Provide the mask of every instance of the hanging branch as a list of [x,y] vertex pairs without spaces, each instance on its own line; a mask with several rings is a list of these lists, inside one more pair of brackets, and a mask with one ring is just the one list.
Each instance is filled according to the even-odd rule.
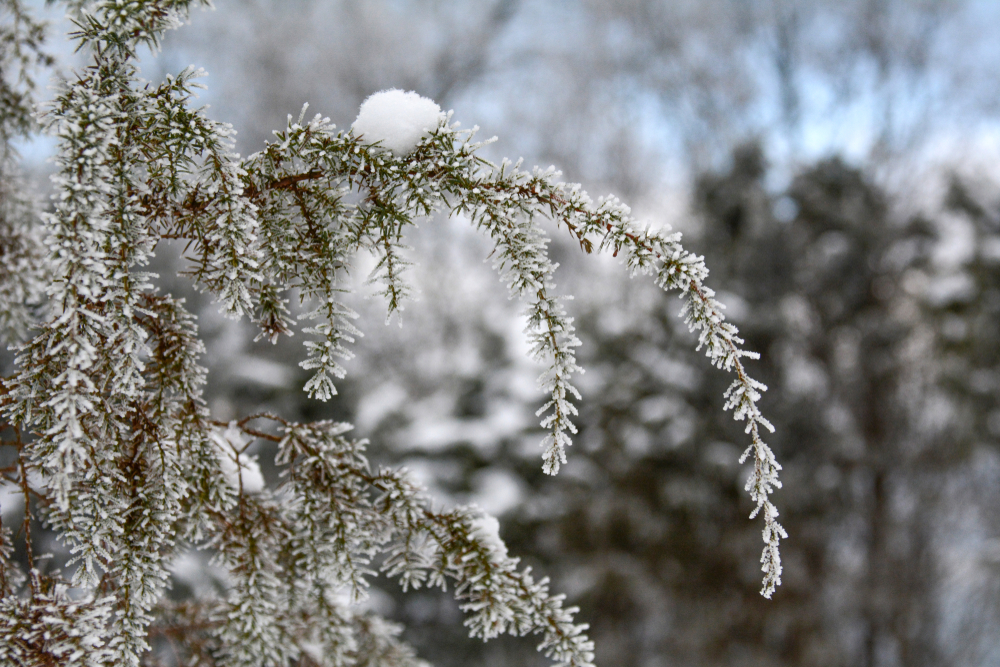
[[[271,342],[297,328],[287,306],[295,291],[306,306],[306,368],[316,372],[304,388],[317,399],[331,399],[359,331],[341,297],[355,256],[365,250],[377,258],[369,279],[386,299],[388,316],[403,310],[407,296],[406,228],[438,211],[465,216],[493,242],[493,262],[511,295],[525,300],[531,356],[542,365],[543,470],[555,475],[566,459],[580,396],[572,383],[579,341],[556,288],[541,220],[547,217],[570,232],[583,250],[621,252],[628,271],[652,275],[659,286],[685,298],[684,316],[714,365],[736,374],[724,403],[746,426],[755,467],[746,488],[764,516],[764,596],[780,583],[779,539],[785,536],[770,499],[780,469],[760,432],[772,428],[756,406],[764,387],[747,374],[742,359],[752,357],[707,286],[704,262],[681,247],[680,236],[638,227],[617,199],[590,200],[580,187],[557,183],[554,170],[526,172],[506,161],[496,166],[477,156],[480,147],[430,100],[395,90],[367,100],[351,132],[338,131],[326,118],[292,119],[261,152],[242,160],[233,153],[233,130],[190,106],[199,71],[188,69],[156,86],[140,80],[134,56],[139,46],[152,47],[198,3],[191,0],[75,1],[78,44],[92,65],[64,84],[44,119],[59,141],[54,209],[41,220],[51,261],[45,268],[51,312],[17,354],[18,373],[2,382],[2,420],[29,435],[18,446],[18,482],[73,556],[70,582],[31,569],[26,578],[10,559],[10,533],[0,525],[0,663],[90,665],[151,665],[150,637],[162,638],[192,665],[283,665],[301,659],[323,664],[419,665],[411,649],[397,639],[399,628],[350,607],[365,594],[376,562],[405,588],[453,585],[473,637],[541,633],[540,649],[560,666],[587,667],[593,663],[593,646],[571,608],[507,554],[496,520],[472,506],[437,512],[403,470],[370,471],[363,442],[343,437],[351,426],[326,422],[295,424],[267,414],[227,424],[213,419],[204,401],[203,344],[183,301],[157,293],[158,276],[144,270],[159,239],[185,241],[188,275],[216,297],[226,315],[252,317]],[[226,574],[225,594],[175,605],[163,599],[172,560],[188,547],[207,549]],[[255,437],[275,441],[283,483],[270,489],[247,448]],[[30,301],[32,291],[0,274],[0,292]],[[17,331],[25,317],[4,306],[0,326]],[[263,416],[277,431],[249,424]],[[41,304],[21,305],[43,315]],[[27,470],[40,480],[30,489]]]

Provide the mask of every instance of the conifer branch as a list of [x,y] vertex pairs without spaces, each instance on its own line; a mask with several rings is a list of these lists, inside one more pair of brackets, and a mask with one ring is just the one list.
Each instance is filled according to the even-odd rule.
[[[17,430],[18,467],[2,470],[4,480],[16,478],[25,497],[29,577],[10,562],[11,533],[0,524],[0,663],[137,666],[151,659],[149,636],[164,637],[189,664],[284,665],[300,658],[318,663],[421,665],[394,625],[350,607],[365,596],[376,562],[405,588],[454,585],[472,635],[487,640],[502,633],[542,635],[540,649],[559,665],[585,667],[593,663],[593,645],[560,597],[507,554],[496,520],[471,506],[437,512],[404,470],[370,471],[364,442],[345,438],[349,424],[298,424],[264,414],[225,424],[212,418],[203,398],[205,349],[183,301],[156,292],[157,276],[145,270],[159,239],[186,240],[187,272],[234,317],[251,316],[269,341],[293,333],[297,325],[288,306],[294,289],[307,306],[297,319],[310,321],[304,367],[315,372],[304,389],[324,401],[333,396],[359,330],[342,297],[355,255],[371,251],[377,264],[369,278],[387,299],[389,315],[402,309],[409,289],[405,274],[406,228],[438,211],[465,216],[493,242],[492,260],[512,295],[525,300],[531,356],[542,364],[543,470],[554,475],[565,461],[580,396],[572,382],[580,340],[556,290],[541,217],[566,227],[583,249],[622,253],[628,270],[652,275],[660,288],[678,290],[685,300],[684,316],[714,364],[736,374],[724,406],[747,425],[754,468],[746,488],[764,516],[764,596],[780,582],[779,539],[785,536],[770,499],[780,467],[759,433],[772,427],[756,406],[764,387],[747,375],[742,358],[752,357],[704,283],[708,269],[673,236],[637,227],[617,199],[592,202],[579,187],[556,183],[554,170],[525,172],[516,164],[492,165],[475,154],[482,145],[423,102],[436,120],[409,145],[334,127],[327,118],[291,119],[260,152],[242,160],[233,153],[233,130],[190,106],[199,71],[188,69],[156,86],[140,80],[134,54],[184,19],[196,0],[74,0],[75,37],[92,64],[65,84],[45,115],[45,126],[59,139],[54,210],[41,217],[30,202],[10,198],[0,182],[0,231],[12,230],[10,244],[0,240],[0,259],[39,265],[35,273],[0,272],[0,334],[17,339],[39,317],[34,337],[18,350],[16,376],[2,381],[1,418]],[[163,600],[171,562],[188,546],[207,550],[228,575],[225,594],[178,605]],[[39,515],[71,550],[72,580],[36,572],[30,531],[32,496]],[[276,442],[283,483],[271,490],[246,449],[256,437]],[[0,115],[1,169],[9,169],[7,139],[24,130],[24,106],[12,106],[19,115]],[[34,50],[35,30],[18,15],[23,49]],[[49,261],[29,227],[41,219]],[[250,424],[264,418],[277,424],[277,434]]]

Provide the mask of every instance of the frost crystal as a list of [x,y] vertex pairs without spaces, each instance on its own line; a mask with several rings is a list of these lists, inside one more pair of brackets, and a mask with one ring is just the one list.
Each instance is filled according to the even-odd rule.
[[412,91],[407,92],[397,89],[390,89],[375,93],[368,97],[362,105],[358,116],[352,125],[353,133],[369,144],[377,143],[382,147],[389,150],[397,157],[402,157],[411,152],[422,138],[437,128],[444,114],[435,102]]

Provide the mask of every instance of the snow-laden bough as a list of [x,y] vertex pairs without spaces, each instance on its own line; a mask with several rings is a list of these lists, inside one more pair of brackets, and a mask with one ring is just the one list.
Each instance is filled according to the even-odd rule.
[[[18,351],[18,372],[0,386],[2,417],[16,435],[16,477],[27,501],[28,573],[13,564],[7,526],[0,536],[0,662],[139,666],[153,633],[166,638],[183,662],[236,665],[284,665],[308,655],[336,664],[420,665],[393,627],[349,603],[364,597],[376,563],[406,588],[452,583],[474,637],[541,633],[541,649],[559,665],[582,667],[593,664],[593,645],[562,600],[507,553],[496,519],[471,506],[438,512],[404,471],[370,469],[363,441],[346,438],[351,425],[325,422],[297,424],[273,415],[254,415],[232,422],[213,419],[204,399],[203,345],[184,301],[158,292],[159,276],[145,270],[160,239],[176,239],[187,244],[188,275],[216,297],[227,316],[251,318],[271,342],[300,328],[287,304],[294,295],[304,303],[306,392],[323,401],[332,397],[359,331],[356,313],[343,303],[347,275],[359,252],[371,253],[377,261],[368,281],[378,286],[390,316],[402,309],[408,296],[406,229],[436,211],[465,216],[493,242],[492,262],[512,295],[524,300],[531,355],[541,364],[543,470],[554,476],[565,462],[580,394],[572,383],[580,341],[555,285],[542,219],[570,234],[584,252],[613,251],[633,274],[645,274],[684,299],[683,315],[713,364],[735,375],[724,404],[746,427],[753,470],[746,486],[764,520],[763,594],[769,598],[780,581],[779,539],[786,537],[769,496],[779,487],[777,462],[761,435],[772,427],[757,409],[763,386],[748,375],[743,359],[753,358],[707,285],[704,261],[682,248],[679,235],[639,225],[615,197],[592,201],[580,186],[560,182],[554,169],[526,171],[507,161],[495,165],[476,154],[481,147],[431,101],[403,91],[380,92],[367,100],[351,130],[343,133],[322,116],[292,118],[260,152],[243,159],[233,152],[233,130],[191,105],[200,72],[190,68],[157,84],[140,81],[135,57],[140,46],[156,47],[164,31],[178,24],[195,0],[76,1],[79,45],[93,63],[64,84],[43,119],[59,143],[53,210],[42,221],[50,262],[45,268],[49,306],[6,312],[0,322],[16,337],[29,311],[45,316]],[[171,562],[193,546],[210,550],[228,578],[225,595],[176,603],[164,597]],[[29,539],[33,506],[74,553],[71,579],[36,569]],[[274,441],[282,482],[269,488],[246,449],[254,437]],[[38,296],[38,289],[0,287],[0,293]]]

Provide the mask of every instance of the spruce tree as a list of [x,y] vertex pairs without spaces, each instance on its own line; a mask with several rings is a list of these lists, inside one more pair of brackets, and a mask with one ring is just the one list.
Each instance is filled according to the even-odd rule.
[[[338,130],[323,116],[293,118],[258,152],[244,159],[233,152],[233,130],[194,104],[200,71],[190,68],[157,83],[141,80],[137,59],[206,0],[112,0],[67,2],[77,28],[71,38],[90,63],[65,81],[40,116],[44,129],[58,139],[52,206],[46,212],[20,193],[10,140],[33,131],[31,67],[41,59],[42,26],[29,17],[21,0],[3,0],[0,215],[0,329],[17,348],[17,369],[0,387],[6,446],[17,451],[2,480],[24,494],[25,522],[0,529],[0,663],[23,665],[288,665],[404,665],[421,663],[398,638],[399,628],[357,607],[378,570],[407,588],[452,586],[473,637],[542,634],[539,649],[559,665],[591,665],[594,647],[558,596],[507,553],[495,519],[473,506],[437,509],[405,470],[373,469],[347,423],[294,423],[274,414],[254,414],[228,423],[213,418],[202,396],[204,347],[183,300],[161,292],[148,265],[161,240],[184,243],[187,275],[231,317],[253,320],[266,342],[297,331],[308,337],[303,367],[314,372],[304,389],[319,401],[332,399],[359,330],[343,297],[357,255],[369,252],[377,262],[369,278],[387,302],[387,317],[400,314],[408,298],[406,230],[435,213],[464,217],[494,243],[492,260],[511,293],[524,301],[532,357],[542,365],[543,470],[558,474],[574,431],[577,336],[554,282],[542,220],[574,238],[584,253],[607,251],[621,257],[629,273],[651,276],[659,287],[680,293],[685,320],[714,365],[735,374],[724,401],[750,437],[744,457],[754,464],[746,487],[764,521],[763,595],[769,598],[780,581],[779,539],[785,536],[770,498],[780,468],[761,435],[770,425],[756,405],[764,386],[748,375],[742,359],[752,357],[707,285],[704,261],[681,247],[680,236],[640,225],[614,196],[593,201],[579,186],[559,182],[557,172],[489,162],[476,153],[483,145],[429,100],[396,90],[371,96],[351,130]],[[177,603],[165,597],[171,562],[189,547],[207,550],[229,577],[226,593]],[[65,575],[39,567],[31,532],[33,513],[49,526],[74,555]],[[257,438],[275,443],[282,482],[268,488],[247,448]],[[11,556],[18,538],[26,548],[26,568]],[[151,640],[170,651],[150,651]]]

